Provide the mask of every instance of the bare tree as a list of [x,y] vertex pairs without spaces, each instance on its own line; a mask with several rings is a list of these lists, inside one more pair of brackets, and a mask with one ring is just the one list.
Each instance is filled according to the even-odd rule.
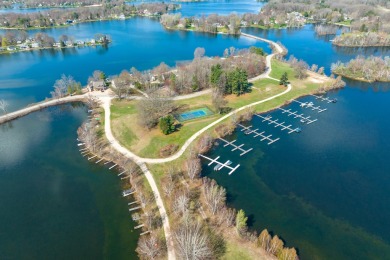
[[222,90],[218,88],[213,88],[212,91],[212,103],[215,109],[219,113],[221,113],[222,109],[224,108],[227,103],[227,102],[224,98],[224,94]]
[[214,215],[225,205],[226,197],[226,190],[222,187],[218,186],[214,179],[212,180],[208,178],[203,178],[203,191],[206,203],[206,204],[209,208],[212,214]]
[[71,75],[67,76],[63,74],[62,73],[61,79],[56,80],[56,81],[53,87],[54,87],[54,91],[51,92],[52,97],[55,98],[61,98],[73,92],[81,89],[81,85],[80,83],[75,81]]
[[211,135],[207,133],[201,136],[198,142],[197,148],[198,148],[199,153],[204,153],[206,152],[212,147],[213,139]]
[[171,196],[172,193],[175,187],[174,173],[175,171],[173,167],[172,166],[168,168],[166,172],[166,176],[163,178],[162,183],[162,188],[164,193],[167,197]]
[[176,252],[179,258],[179,259],[196,260],[208,259],[212,257],[212,250],[210,246],[209,240],[207,236],[203,230],[201,223],[199,222],[192,223],[190,220],[186,220],[183,224],[180,225],[174,233],[174,236],[176,248]]
[[7,108],[8,108],[8,104],[4,99],[0,99],[0,110],[2,110],[4,114],[7,114],[8,113]]
[[260,234],[258,238],[258,245],[266,251],[270,250],[269,249],[271,238],[271,237],[267,229],[264,229]]
[[183,216],[188,212],[189,204],[189,198],[187,194],[184,193],[174,197],[173,210],[178,216]]
[[201,172],[201,163],[199,159],[197,158],[190,158],[185,161],[185,167],[188,175],[191,180],[193,180],[199,176]]
[[139,114],[138,121],[140,125],[149,129],[153,128],[157,125],[159,118],[167,115],[174,111],[176,107],[171,99],[167,98],[156,96],[152,93],[149,97],[143,100],[137,104]]
[[160,240],[154,235],[149,235],[151,236],[141,236],[138,242],[138,246],[136,250],[139,255],[141,259],[154,259],[160,255],[162,250],[162,244]]
[[194,52],[194,57],[195,59],[202,58],[205,54],[205,49],[200,47],[197,47]]
[[228,209],[225,205],[220,211],[220,212],[217,216],[218,225],[224,225],[227,227],[231,227],[235,225],[236,213],[237,213],[235,209],[229,208]]
[[277,255],[283,248],[284,243],[283,242],[276,234],[271,240],[269,244],[268,252],[272,254]]

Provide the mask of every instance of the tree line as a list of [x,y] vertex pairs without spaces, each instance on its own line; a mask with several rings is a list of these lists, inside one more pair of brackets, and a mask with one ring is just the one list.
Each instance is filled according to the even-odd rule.
[[74,9],[69,9],[65,8],[61,9],[56,9],[43,12],[29,13],[8,13],[0,14],[0,23],[2,27],[8,28],[25,29],[29,28],[50,27],[60,26],[62,25],[71,24],[75,22],[82,22],[98,20],[115,19],[119,19],[122,14],[126,17],[137,15],[146,16],[159,16],[169,11],[178,9],[180,5],[160,3],[145,3],[138,5],[128,5],[121,1],[111,1],[109,2],[104,2],[101,6],[91,7],[81,7]]
[[[100,4],[101,2],[102,1],[94,0],[44,0],[46,1],[38,0],[24,0],[20,1],[17,1],[18,7],[21,8],[38,8],[59,7],[78,7],[91,5],[96,4]],[[12,8],[15,3],[14,1],[10,1],[4,0],[0,2],[0,8],[6,9],[8,8]]]
[[[76,39],[72,36],[69,36],[65,34],[61,35],[58,39],[56,39],[43,32],[39,32],[33,35],[34,36],[29,36],[27,32],[23,30],[11,30],[13,31],[8,30],[2,36],[0,33],[0,46],[2,47],[13,46],[19,43],[38,43],[40,47],[46,47],[44,48],[52,47],[56,42],[61,45],[57,47],[62,47],[67,44],[65,43],[72,44],[76,43]],[[98,33],[96,33],[93,40],[97,42],[107,43],[111,41],[110,36]]]
[[335,45],[349,47],[354,47],[377,46],[390,46],[390,34],[381,32],[361,32],[357,33],[345,33],[338,36],[334,38],[333,43]]

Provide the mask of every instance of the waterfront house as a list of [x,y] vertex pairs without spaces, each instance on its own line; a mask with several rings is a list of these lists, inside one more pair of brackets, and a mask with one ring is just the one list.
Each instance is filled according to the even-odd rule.
[[118,18],[122,20],[126,20],[124,19],[126,18],[124,14],[122,14],[124,13],[120,14]]
[[76,44],[79,45],[84,45],[85,44],[84,41],[80,40],[76,41]]
[[39,48],[40,46],[40,44],[36,42],[35,42],[31,44],[31,48]]
[[8,49],[6,50],[11,51],[16,51],[16,47],[12,46],[10,46],[6,48]]
[[89,86],[92,92],[94,90],[100,91],[98,90],[104,90],[106,86],[104,80],[99,80],[95,81],[93,80],[89,82]]

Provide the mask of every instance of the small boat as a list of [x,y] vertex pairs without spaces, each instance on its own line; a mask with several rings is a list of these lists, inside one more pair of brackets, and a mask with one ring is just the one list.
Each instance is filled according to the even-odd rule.
[[214,171],[218,171],[222,168],[222,164],[218,163],[214,168]]
[[298,133],[300,133],[302,131],[300,127],[298,127],[294,130]]
[[307,119],[301,119],[300,122],[302,123],[306,123],[307,121]]
[[307,106],[307,103],[303,102],[305,103],[301,103],[300,106],[300,107],[304,107]]
[[337,98],[335,98],[330,101],[333,103],[337,103],[338,99],[337,101]]
[[271,119],[272,117],[272,116],[268,114],[269,115],[266,115],[265,119]]
[[249,135],[252,131],[251,130],[247,130],[244,132],[245,135]]

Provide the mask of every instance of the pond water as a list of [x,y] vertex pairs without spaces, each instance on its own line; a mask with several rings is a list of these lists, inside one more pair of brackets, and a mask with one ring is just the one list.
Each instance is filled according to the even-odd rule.
[[121,195],[121,185],[116,172],[89,161],[81,156],[77,144],[77,129],[86,118],[86,108],[82,106],[74,106],[67,105],[38,112],[0,126],[0,222],[2,226],[0,234],[0,249],[3,259],[107,259],[127,259],[131,256],[136,257],[135,250],[139,232],[133,231],[134,224],[127,209],[127,202]]

